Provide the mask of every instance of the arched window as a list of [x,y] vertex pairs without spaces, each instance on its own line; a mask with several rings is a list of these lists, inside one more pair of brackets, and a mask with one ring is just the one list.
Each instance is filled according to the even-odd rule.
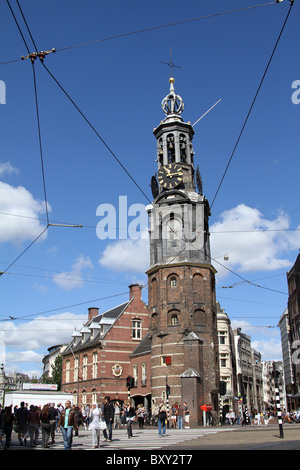
[[175,309],[168,311],[168,326],[178,326],[180,322],[180,311],[176,309]]
[[151,318],[151,325],[152,329],[157,329],[158,325],[158,317],[157,313],[153,313],[152,317]]
[[158,296],[158,286],[156,278],[154,278],[151,282],[151,290],[152,306],[157,306]]
[[187,146],[186,137],[184,134],[180,134],[179,136],[180,154],[180,161],[183,163],[187,163]]
[[179,276],[175,273],[171,273],[168,277],[166,282],[167,290],[167,302],[170,303],[176,303],[180,302],[181,298],[180,297],[181,293],[180,284],[180,280]]
[[161,137],[158,142],[157,157],[157,159],[161,166],[162,164],[163,166],[163,142]]
[[83,390],[82,393],[82,404],[84,407],[87,403],[87,395],[86,390]]
[[193,302],[196,303],[203,302],[203,297],[204,293],[203,288],[203,278],[202,274],[198,273],[196,273],[193,277]]
[[168,163],[174,163],[175,161],[175,144],[174,135],[172,134],[168,134],[167,137],[167,149]]
[[94,389],[92,391],[92,401],[93,403],[97,403],[97,391],[98,390]]
[[200,308],[201,309],[196,309],[194,312],[194,324],[200,326],[205,326],[206,324],[206,314],[205,310]]

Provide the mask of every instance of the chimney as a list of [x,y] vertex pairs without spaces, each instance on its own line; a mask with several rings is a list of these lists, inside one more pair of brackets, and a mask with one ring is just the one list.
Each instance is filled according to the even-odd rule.
[[99,309],[100,308],[92,307],[88,309],[89,313],[88,314],[88,320],[90,321],[95,317],[98,315]]
[[131,284],[129,287],[129,298],[141,299],[141,292],[142,286],[138,284]]

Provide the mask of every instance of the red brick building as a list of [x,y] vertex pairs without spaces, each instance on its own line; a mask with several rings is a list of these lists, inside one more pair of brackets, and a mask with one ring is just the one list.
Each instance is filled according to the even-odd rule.
[[[124,401],[128,398],[127,377],[134,375],[137,386],[142,369],[145,378],[148,373],[145,361],[141,365],[137,359],[133,369],[130,362],[130,356],[139,345],[148,331],[148,309],[141,297],[141,286],[135,284],[129,286],[129,301],[115,307],[103,313],[99,313],[98,308],[89,308],[88,319],[81,330],[73,332],[73,339],[63,354],[62,383],[62,391],[74,393],[74,402],[82,406],[93,402],[102,403],[107,394],[112,399]],[[144,396],[146,396],[145,386],[141,384]]]

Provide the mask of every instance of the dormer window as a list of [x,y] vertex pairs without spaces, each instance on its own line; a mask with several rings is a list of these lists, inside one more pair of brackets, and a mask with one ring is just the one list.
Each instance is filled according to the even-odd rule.
[[73,342],[74,340],[74,347],[76,347],[78,345],[82,338],[82,334],[78,331],[74,330],[76,331],[72,334],[73,339],[74,338]]

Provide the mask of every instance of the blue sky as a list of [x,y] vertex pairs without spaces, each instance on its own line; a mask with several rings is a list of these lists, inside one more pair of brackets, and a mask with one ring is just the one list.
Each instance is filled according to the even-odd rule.
[[[29,60],[16,60],[28,53],[6,2],[0,6],[2,48],[0,62],[0,80],[5,83],[6,102],[0,106],[1,126],[0,159],[0,270],[6,272],[0,277],[1,307],[0,352],[7,371],[18,371],[40,375],[41,360],[48,347],[68,340],[75,327],[80,328],[87,317],[87,307],[98,306],[102,312],[128,299],[128,285],[134,282],[147,283],[145,272],[149,263],[147,240],[143,237],[133,240],[128,226],[135,218],[130,211],[146,205],[151,200],[150,181],[156,170],[156,142],[152,132],[164,117],[160,104],[169,89],[169,68],[161,63],[170,61],[170,46],[173,52],[173,62],[182,68],[174,68],[175,89],[185,102],[183,118],[193,124],[217,101],[222,99],[194,128],[195,165],[199,165],[207,199],[213,203],[210,221],[212,255],[217,271],[217,298],[233,323],[251,336],[254,348],[262,352],[264,360],[281,358],[280,336],[277,323],[287,304],[286,272],[292,267],[300,248],[300,210],[298,191],[300,105],[292,101],[294,82],[300,80],[299,62],[297,58],[299,4],[295,3],[253,109],[217,196],[216,192],[289,9],[289,0],[216,16],[212,15],[262,4],[259,0],[171,1],[103,1],[53,0],[50,9],[46,2],[29,0],[20,2],[38,50],[57,49],[45,58],[45,65],[74,101],[138,185],[135,184],[67,98],[38,60],[35,64],[45,180],[50,222],[81,225],[81,228],[52,226],[29,248],[30,244],[47,226],[34,94],[32,66]],[[101,219],[96,209],[107,203],[116,210],[116,239],[98,239],[96,228]],[[34,49],[15,1],[10,1],[30,50]],[[72,48],[67,47],[100,39],[104,41]],[[206,16],[211,17],[174,25],[170,24]],[[146,303],[148,294],[146,287],[142,292]]]

